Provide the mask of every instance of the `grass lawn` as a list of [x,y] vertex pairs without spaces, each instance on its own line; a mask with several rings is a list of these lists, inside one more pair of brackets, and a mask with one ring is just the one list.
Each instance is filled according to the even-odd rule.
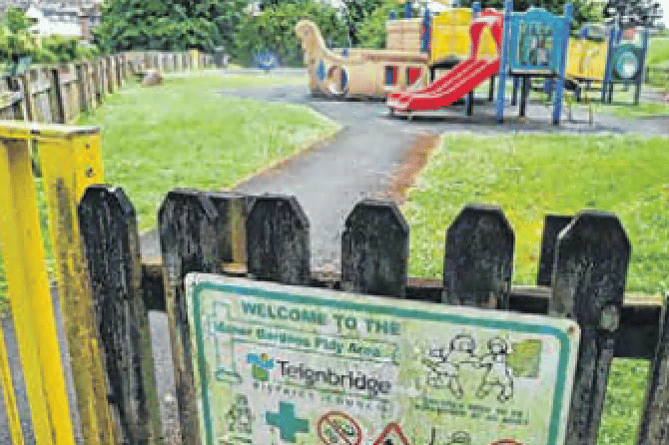
[[669,37],[658,37],[650,39],[649,44],[647,59],[647,63],[649,66],[654,65],[658,65],[665,64],[669,63]]
[[[147,88],[133,82],[123,88],[119,93],[109,96],[104,104],[94,114],[80,118],[79,125],[101,125],[104,164],[106,180],[109,184],[123,188],[135,206],[141,230],[155,227],[157,210],[167,192],[176,187],[194,187],[204,189],[225,189],[266,166],[291,155],[318,139],[334,133],[337,129],[337,125],[305,107],[285,104],[271,104],[229,97],[216,93],[220,90],[307,82],[303,77],[234,75],[226,76],[207,71],[196,74],[174,75],[167,76],[164,86]],[[0,249],[0,311],[5,302],[6,288],[4,266]]]
[[[410,276],[442,277],[445,231],[465,204],[477,202],[500,205],[515,231],[516,237],[514,283],[531,284],[535,283],[543,220],[545,213],[573,214],[583,209],[595,209],[613,212],[620,217],[632,244],[632,252],[627,283],[627,290],[658,294],[669,288],[669,215],[666,210],[669,199],[669,181],[665,174],[667,139],[609,136],[516,135],[485,137],[463,135],[446,137],[411,191],[403,211],[410,225],[411,237]],[[616,359],[612,367],[600,433],[599,444],[633,444],[645,387],[648,365],[645,361]]]
[[630,105],[614,104],[608,104],[604,105],[600,104],[595,105],[595,120],[598,113],[603,113],[621,117],[626,117],[639,118],[657,116],[669,116],[669,103],[649,102],[641,102],[636,106],[632,105],[630,100]]
[[176,187],[194,187],[204,189],[226,189],[262,168],[293,154],[319,138],[333,133],[337,128],[335,124],[305,107],[285,104],[272,104],[223,96],[219,90],[307,81],[302,77],[258,76],[222,76],[209,73],[198,76],[168,76],[165,85],[157,88],[144,88],[135,84],[123,89],[121,93],[111,96],[95,114],[79,121],[84,125],[100,125],[102,129],[103,154],[106,180],[111,184],[123,187],[136,207],[141,230],[154,227],[158,208],[167,192]]
[[573,214],[583,209],[596,209],[615,213],[620,217],[633,247],[627,284],[629,290],[657,294],[669,287],[669,216],[665,210],[669,199],[669,183],[665,172],[667,139],[657,138],[605,136],[517,135],[482,137],[464,135],[448,136],[410,192],[405,209],[411,228],[411,247],[410,274],[416,276],[441,277],[445,230],[465,204],[470,202],[495,203],[502,207],[516,233],[516,246],[514,284],[531,284],[535,282],[544,214]]

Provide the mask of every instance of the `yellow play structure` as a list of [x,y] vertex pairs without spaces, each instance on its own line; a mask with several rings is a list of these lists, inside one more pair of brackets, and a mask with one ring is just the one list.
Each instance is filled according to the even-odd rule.
[[608,42],[602,38],[600,41],[583,38],[570,38],[569,41],[566,70],[565,74],[566,78],[576,82],[593,82],[600,83],[604,77],[606,59],[608,47]]
[[[445,67],[449,68],[468,57],[470,49],[470,39],[469,28],[472,17],[472,10],[468,8],[451,8],[439,14],[432,20],[430,32],[430,67]],[[495,58],[497,53],[495,42],[489,30],[486,30],[481,37],[479,48],[479,56],[486,58]]]

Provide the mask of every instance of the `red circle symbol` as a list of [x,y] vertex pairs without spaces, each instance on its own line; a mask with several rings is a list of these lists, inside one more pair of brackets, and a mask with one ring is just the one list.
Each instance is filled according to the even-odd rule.
[[362,442],[362,432],[360,426],[352,417],[345,413],[337,411],[330,411],[322,416],[318,421],[317,426],[318,436],[324,445],[360,445]]
[[524,445],[523,443],[515,439],[500,439],[489,444],[492,445]]

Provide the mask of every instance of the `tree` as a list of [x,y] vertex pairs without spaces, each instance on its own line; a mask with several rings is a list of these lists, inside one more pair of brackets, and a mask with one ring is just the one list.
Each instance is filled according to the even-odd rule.
[[357,27],[357,37],[359,46],[367,48],[386,48],[386,24],[391,10],[395,11],[398,18],[403,18],[404,12],[402,5],[395,0],[382,0],[379,6],[364,19]]
[[101,25],[94,31],[95,43],[107,52],[135,49],[168,50],[182,50],[190,48],[196,48],[206,51],[212,51],[215,47],[224,46],[229,50],[233,47],[238,26],[243,16],[243,11],[247,4],[247,0],[203,0],[195,2],[190,0],[167,0],[163,1],[143,0],[110,0],[104,8]]
[[334,8],[328,5],[309,1],[296,3],[290,3],[282,2],[277,5],[265,6],[261,15],[254,17],[248,16],[244,18],[238,36],[238,51],[235,55],[238,60],[247,63],[251,60],[254,54],[271,51],[276,54],[283,65],[297,66],[302,64],[302,54],[299,42],[295,33],[295,26],[300,19],[310,19],[318,25],[328,45],[341,47],[348,45],[347,30]]
[[26,15],[23,9],[11,6],[7,9],[4,21],[10,32],[15,33],[20,31],[27,30],[31,25],[31,21]]
[[635,27],[639,26],[643,27],[652,28],[658,27],[658,22],[662,17],[662,9],[660,3],[654,0],[609,0],[604,9],[604,17],[614,20],[618,24],[623,28]]
[[[571,0],[573,7],[573,13],[572,30],[578,29],[585,23],[596,21],[602,18],[597,15],[595,2],[588,0]],[[563,0],[513,0],[514,11],[524,11],[533,6],[542,7],[554,14],[562,15],[564,10],[564,6],[567,1]],[[504,0],[481,0],[481,8],[486,8],[490,7],[502,10],[504,6]],[[461,3],[463,7],[470,7],[474,0],[462,0]]]
[[342,18],[348,30],[348,31],[352,46],[356,46],[361,43],[361,39],[359,35],[359,29],[362,24],[371,17],[371,16],[384,2],[384,0],[343,0],[345,7]]

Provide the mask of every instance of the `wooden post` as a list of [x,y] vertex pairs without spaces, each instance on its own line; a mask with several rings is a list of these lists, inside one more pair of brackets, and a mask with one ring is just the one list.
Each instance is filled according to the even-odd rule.
[[574,319],[580,324],[581,337],[565,443],[589,445],[595,445],[606,388],[609,366],[614,355],[615,337],[619,324],[630,250],[630,242],[616,215],[593,212],[584,212],[577,215],[573,222],[559,234],[552,287],[553,295],[549,305],[549,314],[556,316],[563,316]]
[[255,198],[246,223],[247,237],[248,271],[255,279],[301,285],[308,284],[310,280],[310,260],[309,221],[295,197],[277,195],[265,195]]
[[183,281],[186,274],[190,272],[216,272],[220,254],[217,234],[218,212],[209,198],[204,194],[196,190],[177,189],[168,193],[158,213],[161,249],[163,260],[163,276],[166,304],[174,365],[177,401],[180,419],[182,443],[197,445],[201,443],[198,413],[192,361],[192,349]]
[[407,279],[407,266],[409,251],[409,228],[395,203],[390,201],[364,200],[356,205],[347,218],[342,236],[342,288],[346,291],[404,297]]
[[572,222],[573,216],[545,215],[544,226],[542,236],[540,257],[537,275],[537,285],[542,286],[551,286],[554,261],[555,257],[555,249],[559,233]]
[[504,309],[508,308],[508,296],[510,288],[513,264],[514,238],[513,230],[499,207],[478,206],[471,205],[464,207],[447,231],[443,275],[444,291],[442,298],[443,303]]
[[647,383],[645,401],[637,437],[636,445],[652,445],[666,443],[669,433],[669,323],[669,293],[666,293],[660,321],[660,333],[656,351],[651,365]]
[[107,378],[110,384],[110,401],[114,406],[118,418],[120,437],[123,443],[141,444],[146,443],[161,443],[162,432],[148,317],[148,313],[144,304],[141,286],[142,275],[135,209],[121,189],[102,186],[90,186],[79,203],[78,216],[91,278],[100,338],[105,352]]
[[86,82],[85,63],[78,63],[75,65],[76,69],[76,75],[79,86],[78,104],[79,110],[83,112],[88,111],[88,104],[87,97]]
[[54,110],[57,114],[53,114],[53,122],[62,124],[66,123],[67,114],[66,101],[67,100],[63,84],[61,80],[62,76],[61,67],[57,66],[52,69],[52,78],[53,98],[55,101],[55,106]]

